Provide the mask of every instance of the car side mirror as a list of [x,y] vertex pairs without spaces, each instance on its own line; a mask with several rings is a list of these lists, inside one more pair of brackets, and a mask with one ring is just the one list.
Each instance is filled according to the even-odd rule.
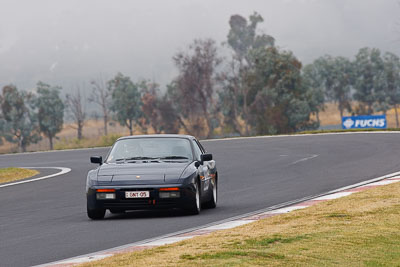
[[102,165],[103,161],[102,163],[102,156],[94,156],[90,157],[90,159],[91,163],[93,163],[97,164]]
[[213,158],[212,154],[202,154],[201,157],[201,161],[202,163],[206,161],[211,161]]
[[197,160],[194,164],[195,167],[198,168],[200,167],[201,163],[198,161]]

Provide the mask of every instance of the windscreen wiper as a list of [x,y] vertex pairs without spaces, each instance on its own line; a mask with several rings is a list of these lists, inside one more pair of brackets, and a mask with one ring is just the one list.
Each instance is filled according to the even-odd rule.
[[153,157],[149,157],[139,156],[137,157],[121,158],[115,160],[116,162],[120,162],[122,161],[127,162],[125,161],[141,160],[155,160],[160,158]]
[[132,157],[124,159],[127,160],[151,160],[160,159],[157,157],[148,157],[142,156],[138,156],[136,157]]
[[159,158],[161,159],[188,159],[188,157],[180,156],[168,156],[164,157]]

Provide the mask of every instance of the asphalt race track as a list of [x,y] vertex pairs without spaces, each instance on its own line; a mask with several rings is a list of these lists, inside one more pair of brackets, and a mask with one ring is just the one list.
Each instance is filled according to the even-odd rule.
[[17,166],[56,167],[67,167],[73,170],[65,175],[35,182],[0,188],[0,266],[28,266],[46,263],[106,249],[209,223],[292,200],[321,193],[400,170],[400,133],[358,133],[356,134],[300,136],[225,140],[202,142],[205,147],[216,158],[219,174],[219,206],[212,210],[203,210],[201,214],[196,216],[187,216],[179,211],[147,212],[133,212],[122,215],[112,215],[108,213],[103,221],[90,221],[86,215],[85,182],[87,171],[96,166],[89,163],[89,155],[106,155],[108,149],[92,149],[37,153],[0,155],[0,167]]

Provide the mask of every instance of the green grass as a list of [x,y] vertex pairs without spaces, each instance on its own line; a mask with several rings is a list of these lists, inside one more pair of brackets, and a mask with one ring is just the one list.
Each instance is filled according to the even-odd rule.
[[103,260],[85,264],[82,266],[400,266],[400,183],[384,186],[353,194],[347,197],[318,204],[309,208],[295,211],[287,214],[267,218],[256,222],[232,229],[215,232],[211,234],[169,245],[137,252],[120,254]]
[[19,168],[11,167],[7,168],[0,168],[0,183],[3,183],[15,181],[31,177],[35,175],[39,174],[39,172],[35,170]]

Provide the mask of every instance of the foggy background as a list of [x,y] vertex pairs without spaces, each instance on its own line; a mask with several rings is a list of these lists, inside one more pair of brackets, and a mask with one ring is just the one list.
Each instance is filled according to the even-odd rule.
[[225,41],[229,28],[228,22],[231,15],[238,14],[247,17],[255,11],[262,15],[265,21],[258,27],[276,39],[276,45],[284,49],[290,50],[305,64],[310,63],[320,56],[325,55],[353,57],[360,47],[374,47],[400,55],[400,4],[394,0],[268,0],[249,0],[245,1],[219,0],[148,0],[144,1],[98,0],[73,1],[69,0],[45,1],[0,0],[0,87],[13,82],[21,90],[31,90],[39,80],[55,85],[62,85],[64,94],[85,81],[87,90],[89,90],[89,81],[102,75],[106,79],[110,79],[119,71],[133,79],[149,79],[158,82],[162,89],[177,74],[171,57],[178,51],[183,50],[196,38],[213,38],[220,44]]

